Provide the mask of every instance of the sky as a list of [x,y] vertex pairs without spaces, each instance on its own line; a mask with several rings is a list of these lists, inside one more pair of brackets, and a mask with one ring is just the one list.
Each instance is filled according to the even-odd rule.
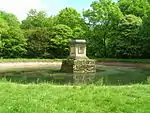
[[49,15],[55,15],[62,9],[66,7],[70,7],[75,8],[78,12],[82,12],[84,10],[82,9],[87,9],[89,8],[91,3],[96,0],[0,0],[0,10],[6,11],[6,12],[15,14],[20,21],[26,18],[27,14],[30,9],[37,9],[37,11],[43,10],[44,11]]

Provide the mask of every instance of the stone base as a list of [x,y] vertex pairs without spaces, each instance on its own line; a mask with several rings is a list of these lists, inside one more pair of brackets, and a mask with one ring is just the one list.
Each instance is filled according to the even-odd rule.
[[96,68],[95,61],[90,59],[65,59],[67,60],[63,60],[62,63],[61,70],[62,72],[73,73],[92,73],[96,72]]

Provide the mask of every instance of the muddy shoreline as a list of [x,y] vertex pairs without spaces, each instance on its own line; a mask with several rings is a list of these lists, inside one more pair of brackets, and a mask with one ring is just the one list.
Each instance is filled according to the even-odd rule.
[[[40,68],[51,67],[49,68],[56,67],[60,67],[62,63],[61,61],[58,61],[54,62],[1,62],[0,65],[0,70],[4,69],[8,69],[12,68],[10,69],[17,68]],[[137,63],[121,62],[110,62],[106,61],[108,62],[96,62],[96,65],[100,65],[113,66],[119,66],[134,67],[146,67],[150,68],[150,63]]]

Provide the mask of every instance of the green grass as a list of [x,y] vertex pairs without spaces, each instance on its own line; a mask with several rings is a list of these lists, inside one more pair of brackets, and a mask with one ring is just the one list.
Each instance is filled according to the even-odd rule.
[[[124,62],[139,63],[150,63],[150,59],[124,59],[110,58],[97,58],[94,60],[98,61],[109,62]],[[37,59],[39,58],[35,59],[37,58],[33,59],[21,58],[14,59],[16,58],[12,59],[0,59],[0,62],[30,62],[28,61],[33,62],[50,62],[57,61],[61,61],[64,59]]]
[[150,113],[150,85],[142,85],[120,86],[96,86],[92,85],[72,86],[66,85],[62,86],[47,84],[30,84],[26,85],[7,82],[5,81],[1,81],[0,84],[0,113]]

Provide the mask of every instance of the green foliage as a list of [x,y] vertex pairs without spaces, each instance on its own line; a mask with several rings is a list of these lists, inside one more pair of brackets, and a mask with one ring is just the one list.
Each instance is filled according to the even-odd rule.
[[44,29],[39,28],[37,29],[25,30],[24,33],[28,40],[27,41],[28,47],[27,45],[28,57],[33,58],[51,58],[53,57],[49,51],[50,50],[50,46],[51,32],[50,32],[46,29],[42,28]]
[[1,37],[8,34],[7,33],[7,32],[9,28],[8,24],[4,19],[0,18],[0,48],[1,52],[0,50],[1,53],[4,46],[4,42],[2,42],[2,38]]
[[86,32],[87,31],[85,31],[79,27],[75,27],[73,30],[73,37],[74,39],[78,39],[82,38],[82,39],[86,37],[84,36]]
[[66,9],[62,9],[56,17],[56,24],[62,24],[66,25],[72,29],[76,27],[80,27],[81,25],[82,20],[84,22],[82,18],[81,17],[80,13],[78,13],[75,9],[71,8],[64,8]]
[[91,9],[88,10],[84,12],[84,16],[88,18],[89,23],[93,25],[91,26],[102,25],[111,26],[113,22],[115,23],[117,21],[123,16],[119,8],[116,3],[111,1],[112,0],[98,0],[100,1],[96,1],[91,4]]
[[53,50],[51,50],[52,45],[51,45],[50,41],[51,37],[51,31],[53,24],[54,26],[54,21],[53,17],[47,17],[46,13],[42,11],[37,12],[36,10],[32,9],[31,9],[28,14],[27,18],[26,19],[22,21],[21,28],[22,28],[24,32],[24,36],[27,38],[27,42],[28,46],[26,49],[27,49],[27,56],[25,57],[36,58],[53,58]]
[[22,21],[21,28],[24,29],[28,29],[41,28],[51,26],[49,25],[50,23],[49,24],[50,19],[48,17],[47,19],[46,13],[43,11],[38,12],[34,9],[31,9],[28,14],[27,18],[26,19]]
[[23,35],[23,33],[20,28],[19,26],[20,26],[19,22],[15,16],[11,14],[1,11],[0,12],[0,27],[1,25],[0,32],[0,44],[1,57],[20,57],[24,55],[25,53],[26,55],[25,45],[26,47],[26,40]]
[[120,58],[124,57],[125,58],[140,57],[142,54],[142,47],[144,43],[143,42],[142,38],[139,34],[139,31],[142,24],[142,21],[140,17],[137,17],[133,15],[127,15],[124,17],[125,18],[121,20],[118,25],[118,30],[117,37],[111,39],[110,44],[111,51],[113,56],[114,54],[114,57]]
[[28,12],[27,19],[23,20],[21,26],[16,17],[12,14],[0,11],[0,57],[23,57],[26,53],[25,57],[44,58],[51,58],[58,57],[60,58],[68,56],[68,52],[69,40],[74,39],[87,39],[87,53],[89,57],[118,57],[122,58],[126,57],[146,58],[150,58],[150,31],[149,33],[150,25],[150,0],[118,0],[116,3],[112,0],[98,0],[91,3],[89,10],[84,10],[82,16],[75,8],[67,7],[63,9],[55,16],[49,16],[43,11],[39,11],[32,9]]
[[73,31],[74,37],[72,38],[85,38],[85,36],[84,36],[86,32],[87,29],[88,31],[88,27],[84,20],[81,16],[80,13],[78,13],[75,9],[71,8],[65,8],[61,10],[58,15],[56,15],[55,19],[55,23],[57,24],[61,24],[66,25],[72,29]]
[[[111,32],[113,32],[118,22],[123,16],[119,8],[115,3],[110,0],[98,0],[100,1],[96,1],[91,4],[91,9],[88,10],[84,12],[84,17],[87,18],[88,21],[92,29],[91,34],[93,35],[88,37],[92,39],[89,39],[92,45],[88,45],[94,49],[91,50],[95,50],[95,54],[98,54],[95,56],[103,57],[101,56],[106,57],[107,55],[107,42],[108,40],[111,36]],[[90,50],[89,52],[91,52]]]
[[145,0],[119,0],[118,4],[119,4],[120,9],[125,15],[132,14],[139,17],[144,17],[145,16],[147,11],[150,7],[149,3]]
[[98,57],[96,58],[104,56],[104,47],[103,38],[101,38],[101,33],[100,35],[98,30],[92,30],[88,31],[88,32],[86,40],[87,38],[87,55],[91,57]]
[[147,11],[147,16],[145,16],[143,20],[143,24],[140,34],[141,32],[141,36],[143,36],[143,41],[144,43],[143,48],[143,52],[142,50],[143,54],[143,57],[145,57],[149,58],[150,56],[150,50],[149,52],[150,48],[150,31],[149,33],[150,27],[150,8],[148,12]]
[[54,57],[64,57],[65,55],[65,58],[67,54],[65,53],[69,53],[69,42],[73,37],[73,32],[71,28],[67,26],[62,24],[57,24],[59,25],[54,26],[52,30],[52,37],[50,41],[51,41],[52,47],[56,53],[55,55],[57,55]]
[[2,36],[2,33],[6,34],[9,28],[8,23],[6,22],[7,21],[2,18],[0,18],[0,33]]

